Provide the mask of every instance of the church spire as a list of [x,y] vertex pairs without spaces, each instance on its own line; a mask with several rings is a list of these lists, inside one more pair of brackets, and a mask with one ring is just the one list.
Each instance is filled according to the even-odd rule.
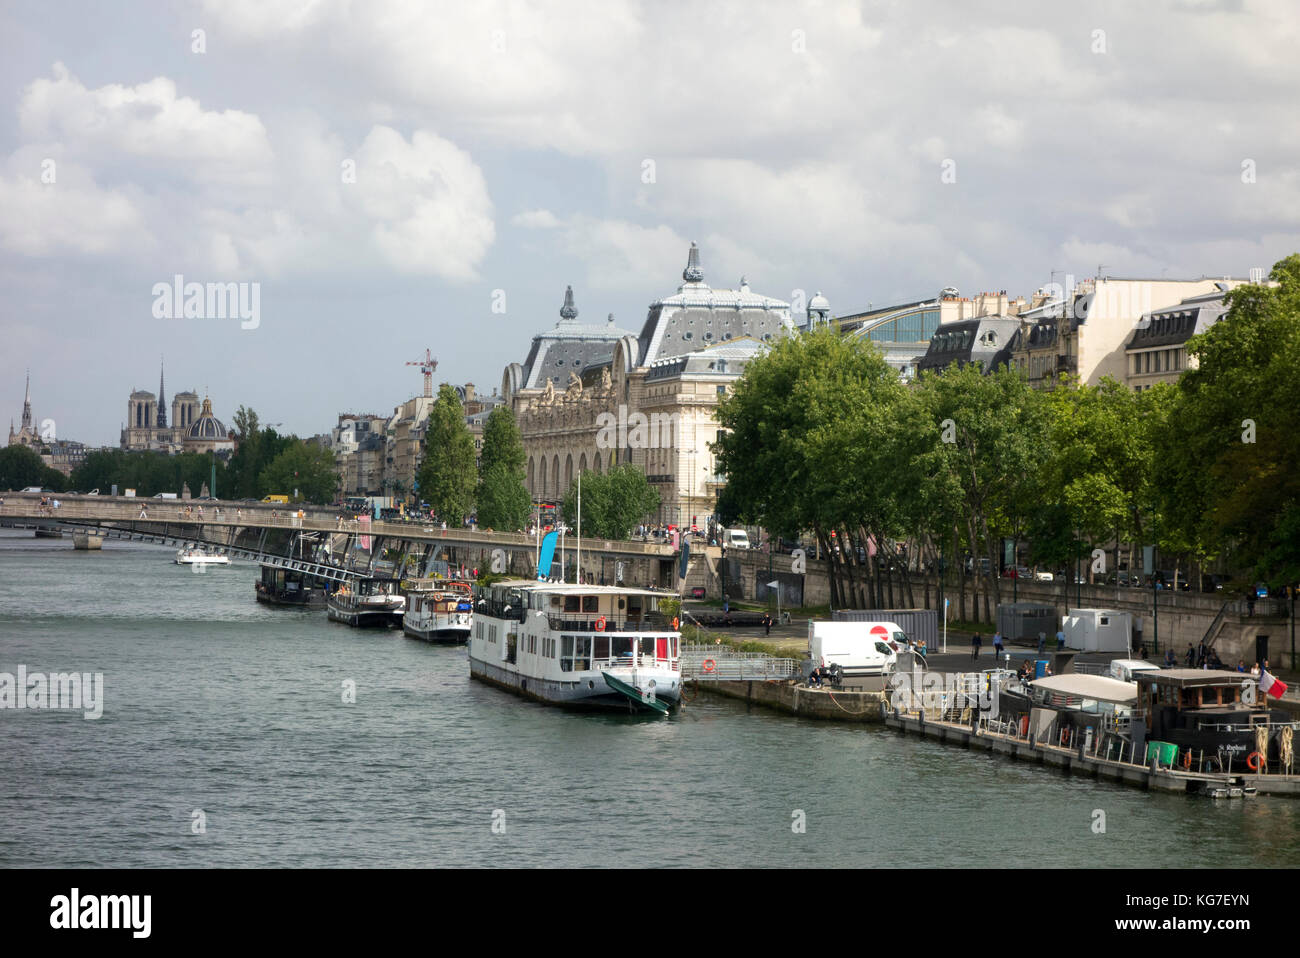
[[30,370],[28,370],[26,379],[25,398],[24,402],[21,427],[23,431],[32,429],[32,416],[30,392]]
[[163,429],[167,428],[166,404],[164,390],[164,377],[163,362],[160,357],[160,383],[157,404],[157,409],[156,424],[159,429]]
[[564,301],[560,311],[560,315],[563,320],[571,321],[577,319],[578,311],[574,304],[572,286],[566,286],[566,291]]

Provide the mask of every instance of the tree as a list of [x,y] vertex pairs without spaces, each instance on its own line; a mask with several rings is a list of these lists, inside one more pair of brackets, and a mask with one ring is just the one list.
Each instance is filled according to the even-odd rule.
[[276,494],[297,495],[298,499],[317,504],[327,504],[334,501],[338,485],[338,478],[333,454],[318,444],[294,438],[265,469],[260,479],[261,486]]
[[[595,538],[622,539],[629,537],[634,526],[659,508],[660,494],[649,484],[644,472],[633,464],[627,463],[612,468],[602,475],[586,470],[580,476],[582,496],[582,534]],[[566,523],[575,530],[578,522],[577,498],[579,482],[570,486],[562,504],[562,514]]]
[[1300,434],[1300,254],[1293,254],[1275,264],[1269,278],[1277,285],[1245,284],[1226,294],[1227,313],[1204,333],[1192,337],[1186,348],[1197,363],[1183,374],[1169,408],[1165,431],[1158,437],[1154,468],[1162,532],[1171,541],[1182,543],[1201,558],[1227,552],[1231,560],[1274,587],[1300,581]]
[[260,427],[256,412],[241,405],[234,414],[234,420],[237,448],[229,463],[225,480],[221,487],[224,497],[258,499],[268,494],[283,493],[283,489],[273,489],[264,485],[262,479],[269,465],[296,440],[280,436],[272,427]]
[[0,489],[17,491],[30,486],[39,486],[62,492],[66,487],[66,480],[63,474],[45,464],[38,454],[30,448],[18,444],[0,448]]
[[[1040,473],[1047,454],[1049,415],[1044,394],[1033,389],[1016,371],[1002,368],[986,374],[977,364],[971,364],[920,377],[917,388],[930,422],[940,428],[939,442],[924,454],[925,472],[958,491],[962,527],[953,537],[960,540],[962,532],[972,560],[987,559],[989,571],[985,579],[983,620],[991,622],[990,588],[994,605],[1001,600],[997,546],[1003,536],[1012,536],[1027,514],[1033,491],[1040,487]],[[961,602],[964,617],[964,581]]]
[[475,451],[472,437],[466,424],[463,407],[457,394],[451,386],[443,384],[430,411],[426,433],[426,453],[418,472],[419,495],[442,520],[458,523],[473,510],[476,481]]
[[480,478],[476,493],[478,523],[483,527],[506,530],[521,529],[526,525],[531,509],[531,498],[526,487],[525,456],[521,436],[512,412],[505,404],[493,408],[485,423],[480,468]]

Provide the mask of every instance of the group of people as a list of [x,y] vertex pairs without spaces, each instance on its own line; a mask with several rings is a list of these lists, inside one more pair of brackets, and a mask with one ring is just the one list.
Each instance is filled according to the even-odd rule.
[[[1184,658],[1186,667],[1191,668],[1223,670],[1225,667],[1216,650],[1208,647],[1203,639],[1197,648],[1189,643]],[[1173,667],[1173,652],[1171,648],[1166,654],[1166,667]],[[1239,671],[1245,672],[1244,662],[1239,662]]]
[[60,502],[56,499],[46,496],[42,496],[39,500],[38,505],[38,509],[40,513],[48,515],[53,515],[55,511],[60,507]]

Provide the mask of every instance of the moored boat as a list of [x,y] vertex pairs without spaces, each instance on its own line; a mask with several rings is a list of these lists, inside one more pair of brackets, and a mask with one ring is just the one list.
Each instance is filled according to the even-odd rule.
[[188,544],[176,552],[175,563],[181,565],[229,565],[231,561],[228,556],[192,544]]
[[664,713],[679,704],[681,691],[680,636],[676,623],[659,610],[659,601],[670,596],[647,589],[512,580],[476,589],[469,655],[472,677],[525,697],[555,705]]
[[356,577],[349,580],[327,596],[328,618],[355,627],[385,627],[400,624],[405,608],[405,599],[400,593],[398,579],[366,578]]
[[260,568],[260,579],[255,585],[255,595],[258,602],[271,605],[304,608],[323,608],[326,604],[326,589],[323,583],[306,573],[263,561]]
[[468,640],[471,630],[472,608],[472,590],[469,583],[455,580],[417,580],[407,583],[406,608],[402,622],[404,634],[427,641],[463,643]]

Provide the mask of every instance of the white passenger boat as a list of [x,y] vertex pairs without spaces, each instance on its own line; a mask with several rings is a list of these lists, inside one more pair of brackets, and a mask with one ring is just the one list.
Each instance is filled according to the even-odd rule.
[[176,564],[187,565],[230,565],[230,557],[190,544],[188,544],[177,552],[175,558]]
[[400,624],[405,608],[405,599],[400,593],[398,581],[393,579],[357,578],[348,581],[327,597],[327,613],[329,619],[357,627],[387,626]]
[[651,590],[513,580],[475,589],[473,627],[468,646],[472,677],[535,700],[556,705],[666,712],[681,702],[680,635],[675,621],[667,619],[657,606],[662,599],[676,597]]
[[472,591],[469,582],[429,579],[408,583],[406,595],[406,608],[402,624],[405,635],[427,641],[463,643],[468,640],[471,628],[472,608]]

